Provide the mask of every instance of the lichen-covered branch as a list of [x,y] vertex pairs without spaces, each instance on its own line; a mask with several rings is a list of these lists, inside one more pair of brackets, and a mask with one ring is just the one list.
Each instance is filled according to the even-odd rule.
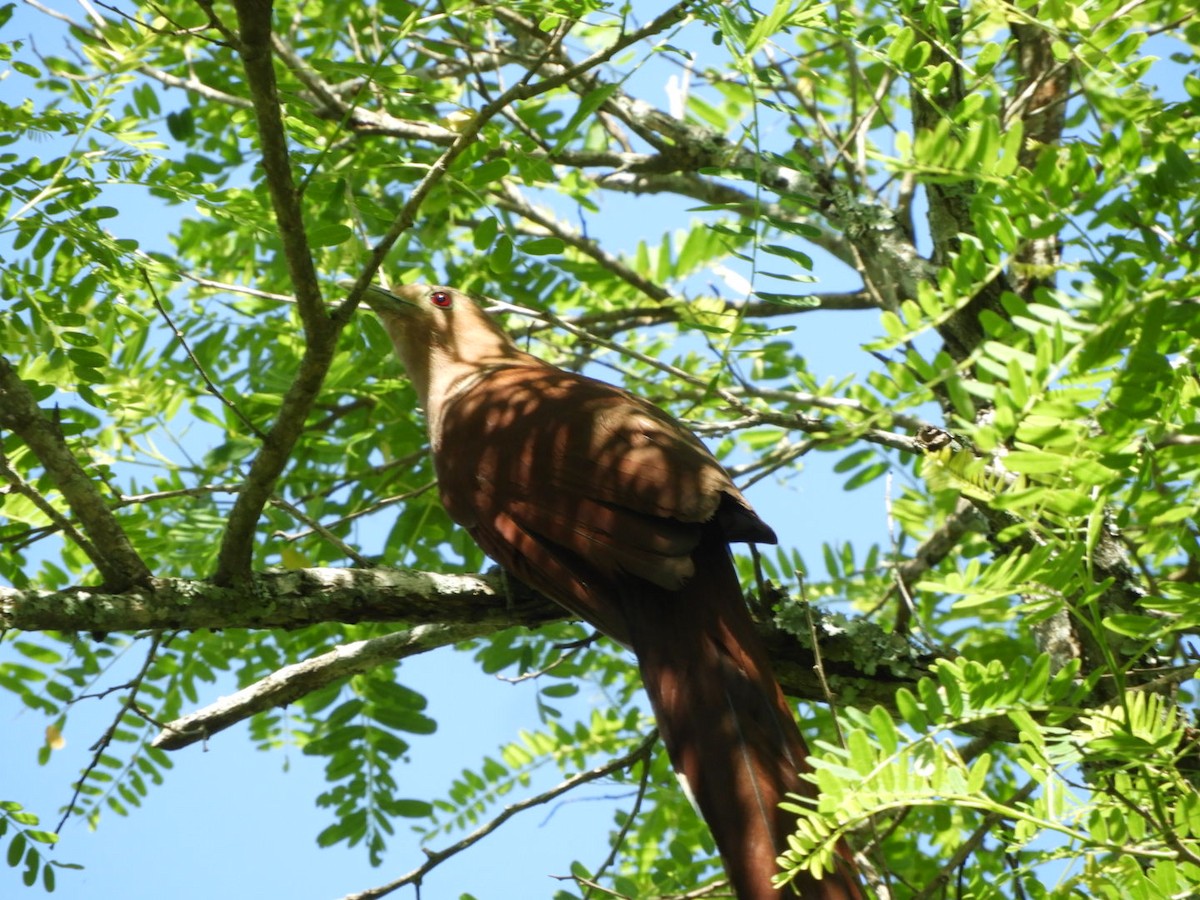
[[[394,622],[410,636],[388,644],[392,651],[421,652],[516,626],[536,627],[569,617],[561,607],[500,575],[452,575],[407,570],[315,568],[259,572],[246,582],[232,586],[189,579],[155,579],[150,586],[117,594],[82,588],[51,591],[0,589],[0,630],[57,631],[90,633],[241,628],[295,629],[322,623]],[[864,620],[845,628],[823,618],[817,620],[823,664],[856,692],[889,704],[897,685],[911,681],[929,661],[926,652]],[[771,622],[759,624],[770,644],[784,690],[796,696],[817,701],[822,697],[812,676],[814,654]],[[368,655],[384,644],[362,650]]]
[[243,584],[229,587],[212,581],[155,578],[149,585],[120,593],[80,587],[60,591],[20,590],[0,587],[0,630],[87,632],[126,632],[163,629],[182,630],[240,628],[300,628],[324,622],[403,622],[409,624],[476,623],[493,630],[520,624],[534,626],[565,617],[560,607],[527,594],[511,597],[497,576],[451,575],[403,570],[314,568],[260,572]]
[[258,713],[293,702],[334,682],[429,650],[485,635],[492,630],[477,623],[422,625],[383,636],[341,645],[329,652],[277,670],[267,677],[231,695],[222,697],[210,705],[167,724],[151,744],[163,750],[177,750],[203,740]]

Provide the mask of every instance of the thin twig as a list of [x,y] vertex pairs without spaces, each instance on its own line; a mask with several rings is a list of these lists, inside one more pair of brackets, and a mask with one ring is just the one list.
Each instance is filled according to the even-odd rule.
[[499,814],[456,843],[437,851],[427,851],[427,859],[423,864],[400,878],[381,886],[345,896],[342,900],[375,900],[410,884],[419,885],[430,871],[448,859],[467,849],[494,831],[515,815],[527,809],[544,804],[586,783],[606,777],[644,758],[650,751],[658,736],[657,730],[653,730],[630,752],[601,766],[568,778],[546,792],[506,806]]
[[[183,28],[176,23],[159,7],[154,7],[156,12],[176,27],[172,29],[160,28],[101,0],[95,0],[96,5],[111,12],[134,25],[151,33],[163,36],[176,38],[202,35],[209,27],[208,23],[203,27]],[[214,42],[222,45],[222,42]]]
[[759,424],[770,424],[811,433],[834,435],[841,441],[853,436],[906,452],[919,454],[922,450],[914,438],[886,430],[859,426],[850,422],[840,429],[837,423],[797,413],[779,413],[769,410],[756,408],[747,403],[734,390],[714,387],[711,381],[622,344],[595,335],[548,311],[536,310],[502,301],[492,301],[498,309],[507,310],[547,322],[576,336],[614,351],[665,373],[682,382],[712,393],[729,403],[735,409],[753,416]]
[[[348,473],[344,476],[333,481],[327,485],[297,497],[299,502],[306,502],[319,497],[327,497],[343,488],[371,477],[377,477],[398,468],[406,471],[415,468],[418,462],[428,456],[428,449],[424,447],[413,452],[377,465],[367,467],[366,469]],[[423,491],[432,486],[434,481],[414,490]],[[398,495],[402,498],[413,495],[411,491],[408,495]],[[352,518],[362,513],[351,514]]]
[[114,506],[119,507],[184,497],[200,498],[216,493],[228,493],[235,494],[241,490],[240,484],[205,484],[187,488],[182,488],[132,495],[121,495]]
[[[633,806],[612,843],[612,847],[608,856],[592,876],[592,881],[598,881],[604,873],[615,861],[626,836],[632,828],[648,790],[651,769],[650,760],[647,753],[641,760],[641,775],[638,788]],[[598,886],[589,884],[589,891],[585,893],[585,898],[589,897],[591,887]]]
[[[985,527],[985,523],[975,506],[967,500],[960,499],[953,511],[940,526],[931,533],[912,554],[910,558],[896,564],[893,584],[874,606],[864,614],[866,618],[870,618],[899,591],[904,591],[906,596],[912,587],[924,574],[937,565],[951,553],[966,534],[973,529]],[[893,541],[894,549],[898,553],[898,549]]]
[[[387,497],[377,501],[364,508],[345,515],[324,526],[326,528],[335,528],[352,521],[377,512],[385,508],[411,499],[429,491],[436,486],[436,481],[432,481],[404,493]],[[308,531],[288,532],[276,532],[276,536],[289,542],[293,542],[309,536],[317,530],[311,527]]]
[[595,241],[581,235],[549,214],[545,214],[528,203],[513,184],[506,182],[504,186],[505,194],[499,201],[500,206],[511,210],[542,227],[546,231],[596,261],[599,265],[652,299],[661,302],[671,300],[670,291],[636,272],[617,258],[603,250]]
[[151,637],[151,643],[141,667],[137,674],[123,687],[130,690],[129,696],[125,698],[111,723],[99,740],[90,748],[93,753],[91,760],[74,786],[74,791],[54,832],[60,833],[67,820],[75,810],[76,804],[91,772],[97,767],[104,752],[112,741],[122,719],[128,710],[137,713],[135,702],[138,689],[156,658],[157,651],[162,642],[162,632],[155,632]]
[[802,574],[798,572],[797,577],[800,601],[803,606],[809,633],[809,640],[814,658],[813,669],[817,677],[824,698],[830,709],[830,716],[839,745],[845,747],[845,738],[836,714],[837,706],[834,695],[826,678],[817,630],[811,604],[807,598],[806,583]]
[[[989,835],[993,834],[997,826],[1005,817],[1001,811],[992,811],[985,815],[982,822],[966,840],[960,845],[952,856],[938,871],[922,890],[912,895],[912,900],[925,900],[943,894],[953,872],[965,863],[966,859],[977,849]],[[1004,806],[1010,807],[1029,797],[1040,784],[1032,779],[1009,797]]]
[[140,269],[142,278],[150,294],[154,305],[176,338],[203,381],[208,391],[230,410],[254,436],[261,440],[265,440],[265,435],[216,385],[201,362],[190,347],[185,336],[172,319],[145,269]]
[[280,497],[272,497],[269,502],[274,506],[285,511],[309,527],[311,533],[316,533],[336,548],[359,567],[368,568],[373,564],[330,530],[305,513],[297,507]]
[[510,685],[514,685],[542,677],[567,662],[582,649],[586,649],[595,643],[596,639],[595,633],[584,638],[557,645],[553,649],[560,651],[560,655],[543,668],[523,673],[517,676],[495,675],[496,679]]
[[296,300],[294,296],[270,292],[242,285],[217,281],[197,276],[181,271],[179,275],[203,287],[238,294],[284,303],[295,304]]

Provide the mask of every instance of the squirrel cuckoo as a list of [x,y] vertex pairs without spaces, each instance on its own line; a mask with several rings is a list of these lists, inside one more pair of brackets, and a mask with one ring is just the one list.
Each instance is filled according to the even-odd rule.
[[847,848],[835,871],[819,879],[801,874],[782,892],[771,883],[796,818],[778,807],[787,793],[813,794],[812,786],[798,777],[808,753],[747,610],[728,548],[729,541],[774,543],[776,539],[701,442],[665,412],[620,388],[559,369],[519,349],[470,298],[449,287],[408,285],[389,290],[373,286],[363,300],[378,314],[424,406],[442,502],[448,513],[501,566],[634,652],[661,735],[679,779],[709,825],[740,900],[857,900],[861,895]]

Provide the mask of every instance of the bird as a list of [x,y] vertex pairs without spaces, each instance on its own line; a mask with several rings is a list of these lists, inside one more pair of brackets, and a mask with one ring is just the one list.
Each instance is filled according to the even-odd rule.
[[724,468],[693,433],[666,412],[625,389],[553,365],[521,349],[470,296],[449,286],[406,284],[368,287],[362,300],[377,314],[424,410],[440,498],[447,512],[502,568],[633,652],[665,748],[682,788],[707,822],[738,900],[860,900],[862,895],[854,859],[843,842],[834,870],[817,877],[803,871],[781,889],[773,882],[797,817],[778,805],[790,794],[813,796],[816,789],[798,774],[806,769],[807,748],[749,613],[729,549],[730,542],[776,543],[775,532],[759,518]]

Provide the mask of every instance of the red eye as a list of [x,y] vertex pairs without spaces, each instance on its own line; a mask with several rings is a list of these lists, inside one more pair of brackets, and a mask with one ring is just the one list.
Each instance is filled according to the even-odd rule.
[[453,299],[449,293],[441,291],[437,291],[430,294],[430,300],[433,305],[442,309],[449,309],[453,304]]

